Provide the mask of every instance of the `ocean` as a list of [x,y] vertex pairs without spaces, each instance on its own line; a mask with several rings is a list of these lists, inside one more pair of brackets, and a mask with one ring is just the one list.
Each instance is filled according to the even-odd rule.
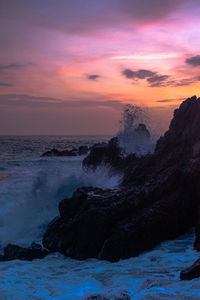
[[[52,254],[41,260],[35,260],[30,262],[17,260],[6,262],[0,262],[0,300],[43,299],[67,299],[78,300],[93,294],[102,294],[111,299],[125,291],[134,299],[156,299],[190,299],[195,300],[200,299],[200,279],[195,279],[191,281],[179,281],[179,275],[180,271],[190,265],[198,258],[199,254],[193,250],[194,231],[191,231],[175,240],[163,242],[155,248],[136,257],[113,263],[91,259],[80,261],[74,260],[57,253]],[[0,136],[0,249],[9,243],[13,243],[23,246],[29,246],[33,241],[41,243],[42,236],[48,224],[58,213],[58,202],[64,198],[70,197],[77,188],[83,186],[94,186],[104,188],[111,188],[116,187],[120,179],[117,175],[111,176],[108,169],[104,166],[99,167],[95,172],[83,170],[81,163],[85,156],[69,157],[41,157],[42,153],[53,148],[60,150],[68,149],[82,145],[90,146],[98,142],[107,142],[112,136]]]

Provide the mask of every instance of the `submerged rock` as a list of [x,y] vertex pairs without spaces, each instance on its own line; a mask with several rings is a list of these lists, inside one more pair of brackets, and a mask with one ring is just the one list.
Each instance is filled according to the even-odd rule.
[[113,261],[137,255],[142,251],[150,249],[163,240],[174,238],[183,233],[190,227],[195,225],[200,201],[200,132],[199,128],[200,120],[200,99],[193,97],[183,102],[178,110],[174,111],[174,117],[167,132],[158,140],[154,154],[140,157],[133,155],[123,159],[120,155],[120,150],[116,143],[116,139],[112,139],[109,144],[94,148],[84,162],[84,166],[94,166],[103,161],[117,167],[124,174],[122,182],[117,190],[103,190],[95,188],[83,188],[76,191],[70,199],[64,199],[59,206],[60,215],[50,223],[43,238],[43,244],[49,251],[58,251],[75,259],[86,259],[91,257]]
[[50,253],[49,252],[48,250],[43,249],[41,245],[34,243],[32,243],[30,247],[26,248],[21,247],[13,244],[9,244],[4,248],[4,252],[3,255],[0,256],[0,261],[7,261],[16,259],[23,260],[28,260],[30,261],[39,258],[39,259],[43,258]]
[[55,156],[59,157],[68,156],[72,156],[83,155],[87,154],[89,150],[88,146],[80,146],[78,149],[74,148],[70,150],[58,151],[60,150],[54,149],[53,149],[42,154],[41,156],[44,157],[50,157]]

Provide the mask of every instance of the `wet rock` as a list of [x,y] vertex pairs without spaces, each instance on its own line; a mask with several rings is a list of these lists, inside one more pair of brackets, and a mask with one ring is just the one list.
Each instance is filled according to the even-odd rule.
[[180,273],[180,279],[183,280],[189,280],[200,277],[200,259],[198,259],[195,263],[186,269],[184,270]]
[[42,157],[50,157],[55,156],[59,157],[68,156],[76,156],[78,153],[77,149],[68,150],[60,151],[56,150],[58,149],[53,149],[51,150],[46,152],[42,154]]
[[119,148],[118,144],[117,137],[113,137],[108,143],[102,143],[96,144],[92,147],[90,152],[88,156],[83,160],[83,167],[85,168],[89,168],[94,169],[98,166],[102,164],[108,165],[114,167],[115,169],[120,167],[123,163],[122,150]]
[[53,149],[42,154],[41,156],[44,157],[50,157],[54,156],[59,157],[67,156],[71,156],[84,155],[88,153],[89,149],[89,147],[87,146],[80,146],[78,149],[74,148],[70,150],[58,151],[57,149]]
[[13,244],[9,244],[4,248],[4,252],[2,256],[1,254],[0,260],[4,261],[15,260],[13,259],[28,260],[30,261],[38,258],[43,258],[50,253],[48,251],[44,249],[43,249],[41,245],[34,243],[32,243],[30,247],[26,248],[21,247]]
[[140,123],[142,124],[139,124],[137,128],[134,130],[135,132],[136,133],[143,138],[148,139],[150,139],[150,133],[146,126],[147,125]]
[[5,261],[4,256],[0,254],[0,261]]
[[[92,146],[90,150],[91,150],[87,157],[83,161],[83,166],[86,170],[88,168],[95,170],[99,165],[106,165],[112,170],[119,173],[123,172],[125,168],[130,164],[128,163],[135,161],[136,157],[136,153],[127,154],[124,148],[120,147],[121,141],[123,134],[120,133],[119,135],[113,138],[107,143],[99,143]],[[135,142],[139,144],[140,143],[144,145],[148,142],[149,144],[150,138],[150,134],[145,124],[139,124],[137,128],[130,132],[125,138],[126,140],[130,137],[134,138]],[[139,147],[134,147],[137,148]]]
[[78,155],[83,155],[87,154],[89,150],[88,146],[80,146],[78,149]]
[[59,206],[59,216],[50,223],[43,238],[43,245],[51,251],[58,251],[75,259],[86,259],[92,257],[114,261],[124,258],[128,258],[137,255],[141,252],[150,249],[163,240],[174,238],[183,233],[190,227],[196,224],[197,213],[200,202],[200,132],[199,128],[200,120],[200,99],[193,97],[186,100],[175,113],[169,129],[158,142],[154,154],[141,157],[130,156],[125,159],[121,157],[121,152],[117,144],[116,139],[112,139],[107,145],[97,146],[84,161],[85,166],[97,166],[99,161],[103,161],[123,171],[123,180],[117,190],[104,190],[93,188],[83,188],[76,191],[70,199],[64,199]]

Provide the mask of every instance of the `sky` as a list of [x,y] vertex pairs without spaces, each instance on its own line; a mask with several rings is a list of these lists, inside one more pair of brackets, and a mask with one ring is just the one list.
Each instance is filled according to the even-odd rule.
[[200,96],[200,0],[194,0],[78,0],[0,0],[0,134],[113,134],[117,131],[120,118],[124,105],[128,103],[147,107],[157,121],[158,127],[166,128],[174,110],[185,98],[195,95]]

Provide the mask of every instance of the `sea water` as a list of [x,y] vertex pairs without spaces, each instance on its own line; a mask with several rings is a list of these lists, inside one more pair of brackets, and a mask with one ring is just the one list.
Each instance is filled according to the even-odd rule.
[[[179,272],[194,262],[200,256],[193,249],[194,232],[191,231],[175,240],[166,241],[152,250],[141,254],[137,257],[113,263],[91,259],[80,261],[74,260],[57,253],[52,254],[41,260],[38,259],[30,262],[17,260],[6,262],[0,262],[0,300],[42,299],[70,299],[78,300],[93,294],[102,294],[111,299],[125,291],[134,299],[190,299],[195,300],[200,298],[200,279],[195,279],[191,281],[179,281]],[[82,145],[90,146],[97,142],[104,142],[109,140],[110,136],[0,136],[0,244],[2,249],[7,243],[13,243],[23,246],[29,246],[32,241],[41,242],[42,236],[48,224],[58,213],[58,202],[64,198],[69,197],[79,186],[95,186],[103,188],[111,188],[117,186],[120,179],[117,175],[112,177],[104,165],[94,172],[83,172],[81,164],[84,156],[70,157],[41,157],[42,153],[53,148],[60,150],[68,149]]]

